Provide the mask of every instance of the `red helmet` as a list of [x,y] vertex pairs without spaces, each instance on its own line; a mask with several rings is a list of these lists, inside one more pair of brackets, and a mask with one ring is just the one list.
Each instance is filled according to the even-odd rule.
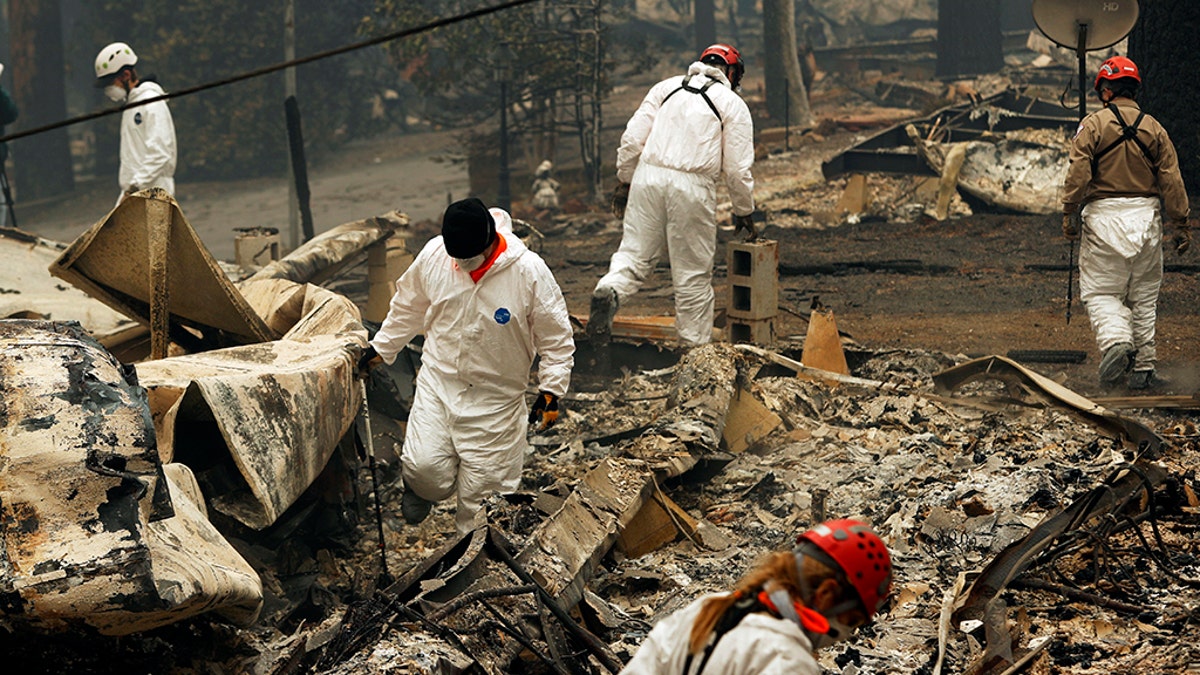
[[1099,69],[1095,82],[1094,88],[1099,92],[1102,80],[1110,81],[1125,78],[1131,78],[1140,84],[1141,80],[1137,65],[1131,59],[1121,56],[1114,56],[1103,62]]
[[892,567],[887,547],[877,534],[866,524],[856,520],[840,519],[825,522],[798,536],[797,547],[803,549],[805,542],[811,543],[840,568],[849,583],[855,588],[869,619],[878,611],[890,593],[892,580]]
[[730,45],[718,43],[710,46],[704,50],[700,56],[700,61],[705,62],[707,57],[713,56],[718,57],[725,65],[734,67],[734,72],[731,80],[731,84],[734,89],[738,88],[742,76],[744,73],[744,64],[737,49]]

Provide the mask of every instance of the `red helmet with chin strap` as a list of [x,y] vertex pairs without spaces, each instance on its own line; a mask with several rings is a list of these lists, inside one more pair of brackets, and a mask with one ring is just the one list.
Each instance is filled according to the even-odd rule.
[[710,46],[703,51],[699,60],[702,62],[709,62],[708,57],[712,56],[717,57],[726,65],[734,68],[731,80],[732,88],[737,89],[744,72],[744,64],[737,49],[730,45],[718,43]]
[[1095,82],[1094,89],[1099,92],[1102,81],[1113,81],[1129,77],[1140,84],[1141,80],[1137,65],[1129,58],[1121,56],[1114,56],[1103,62],[1099,69]]
[[812,554],[807,544],[814,546],[825,556],[818,554],[813,556],[827,564],[833,562],[857,592],[869,619],[880,609],[890,593],[892,581],[892,567],[888,550],[881,538],[865,523],[849,519],[840,519],[825,522],[798,536],[796,549],[803,553]]

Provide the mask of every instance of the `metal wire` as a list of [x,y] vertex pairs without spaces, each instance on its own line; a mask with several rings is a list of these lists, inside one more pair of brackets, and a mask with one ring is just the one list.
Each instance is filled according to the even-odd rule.
[[11,141],[98,118],[119,113],[125,110],[185,96],[210,89],[235,83],[361,49],[381,44],[531,3],[537,0],[511,0],[505,3],[437,20],[412,28],[385,34],[363,41],[264,67],[226,78],[146,99],[125,105],[74,117],[61,121],[6,135],[0,137],[0,143]]

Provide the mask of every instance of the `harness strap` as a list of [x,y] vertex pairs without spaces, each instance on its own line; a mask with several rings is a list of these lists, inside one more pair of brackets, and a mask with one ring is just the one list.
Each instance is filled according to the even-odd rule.
[[[727,610],[718,621],[713,630],[713,637],[705,648],[695,675],[702,674],[717,644],[724,635],[738,625],[743,618],[753,612],[767,609],[755,596],[740,600]],[[694,654],[688,653],[683,668],[683,675],[688,675],[693,661]]]
[[682,90],[701,95],[718,120],[723,125],[723,119],[720,113],[706,92],[712,86],[717,83],[717,80],[709,79],[706,84],[699,88],[694,87],[690,85],[691,76],[687,76],[679,87],[671,92],[663,99],[663,104],[676,93]]
[[1156,161],[1148,147],[1137,135],[1137,131],[1141,122],[1145,115],[1144,111],[1140,111],[1132,125],[1126,123],[1116,106],[1106,105],[1106,107],[1112,110],[1117,121],[1122,130],[1121,136],[1095,154],[1092,159],[1092,173],[1095,174],[1097,170],[1099,159],[1118,146],[1127,141],[1132,141],[1138,146],[1156,177],[1159,169]]

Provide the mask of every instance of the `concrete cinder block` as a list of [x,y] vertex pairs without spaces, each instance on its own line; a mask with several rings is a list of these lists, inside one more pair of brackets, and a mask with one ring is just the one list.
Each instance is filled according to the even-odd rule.
[[727,273],[730,291],[727,314],[730,318],[751,321],[772,318],[778,313],[778,242],[771,240],[761,240],[753,242],[731,242],[728,247]]
[[777,341],[774,326],[774,319],[748,320],[737,319],[730,317],[727,324],[728,340],[734,343],[747,343],[761,345],[770,345]]

